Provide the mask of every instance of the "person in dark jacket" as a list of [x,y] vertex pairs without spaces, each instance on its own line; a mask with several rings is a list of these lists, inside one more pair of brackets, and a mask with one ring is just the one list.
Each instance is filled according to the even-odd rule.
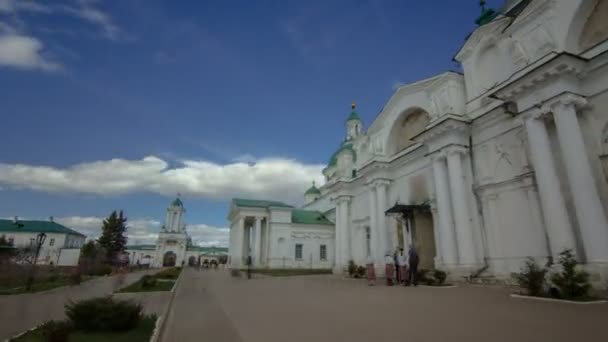
[[247,275],[248,279],[252,279],[251,278],[252,259],[251,256],[248,256],[246,261],[247,265]]
[[410,246],[408,253],[409,269],[409,282],[415,286],[417,286],[417,273],[419,261],[419,257],[417,253],[417,252],[413,246]]

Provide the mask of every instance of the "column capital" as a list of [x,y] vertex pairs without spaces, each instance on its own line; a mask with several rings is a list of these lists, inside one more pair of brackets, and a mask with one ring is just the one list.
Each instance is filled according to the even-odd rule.
[[580,95],[572,93],[564,93],[542,104],[552,111],[561,108],[569,108],[580,109],[584,108],[588,106],[588,102],[586,98]]
[[351,202],[352,198],[352,196],[346,195],[340,195],[336,197],[335,196],[334,201],[339,204],[342,203],[347,203]]
[[461,155],[463,154],[467,154],[468,152],[468,148],[464,146],[456,145],[451,145],[451,146],[444,148],[446,155],[449,156],[457,154]]
[[390,179],[382,178],[377,178],[375,179],[374,179],[370,182],[372,187],[378,188],[382,186],[388,186],[391,182],[391,180]]

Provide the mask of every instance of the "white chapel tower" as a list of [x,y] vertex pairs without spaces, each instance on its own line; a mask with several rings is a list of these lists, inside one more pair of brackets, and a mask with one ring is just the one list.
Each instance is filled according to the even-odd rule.
[[161,228],[156,245],[156,256],[154,259],[154,267],[171,266],[181,266],[185,260],[186,254],[186,250],[188,246],[188,236],[185,228],[184,219],[185,209],[179,196],[173,201],[167,209],[165,224]]

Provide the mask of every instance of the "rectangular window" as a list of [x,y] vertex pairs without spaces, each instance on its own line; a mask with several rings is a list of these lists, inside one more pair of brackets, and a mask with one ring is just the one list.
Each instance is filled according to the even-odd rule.
[[325,245],[320,245],[320,260],[327,260],[327,246]]
[[298,260],[302,260],[303,250],[303,245],[301,244],[296,244],[295,247],[295,259]]
[[9,245],[14,245],[14,239],[15,238],[11,237],[7,239],[9,240],[8,241]]
[[49,242],[49,246],[53,246],[55,242],[55,239],[53,238],[51,238]]

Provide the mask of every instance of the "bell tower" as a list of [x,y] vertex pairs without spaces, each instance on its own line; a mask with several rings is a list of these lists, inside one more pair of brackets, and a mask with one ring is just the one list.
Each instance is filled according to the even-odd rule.
[[176,198],[170,205],[167,209],[166,221],[164,227],[167,232],[178,232],[180,233],[184,231],[184,227],[183,218],[185,211],[184,206],[183,208],[183,203],[180,199],[179,193]]
[[346,122],[347,134],[346,139],[347,141],[354,140],[362,134],[363,128],[363,124],[358,114],[355,110],[357,105],[353,102],[351,106],[352,110],[351,113]]

